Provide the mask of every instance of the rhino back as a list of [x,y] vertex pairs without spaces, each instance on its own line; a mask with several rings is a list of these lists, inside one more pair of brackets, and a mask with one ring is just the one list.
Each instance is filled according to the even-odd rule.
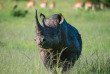
[[69,35],[71,40],[74,40],[76,38],[78,40],[79,44],[80,50],[82,50],[82,41],[81,36],[76,28],[70,25],[70,24],[66,25],[68,26],[68,35]]

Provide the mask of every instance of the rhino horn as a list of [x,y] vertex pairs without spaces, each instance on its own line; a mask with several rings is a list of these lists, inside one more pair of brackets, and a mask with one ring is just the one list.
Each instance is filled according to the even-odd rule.
[[45,15],[41,13],[40,16],[41,19],[44,27],[46,27],[45,22]]
[[37,11],[36,9],[35,14],[36,25],[35,28],[36,26],[36,31],[39,32],[43,31],[42,30],[42,27],[39,22],[38,19],[37,15]]

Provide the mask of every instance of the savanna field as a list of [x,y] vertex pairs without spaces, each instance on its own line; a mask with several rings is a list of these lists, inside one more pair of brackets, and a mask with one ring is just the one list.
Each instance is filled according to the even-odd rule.
[[[83,44],[82,53],[80,57],[77,61],[74,66],[70,71],[70,74],[110,74],[110,9],[106,9],[102,11],[100,10],[91,11],[93,10],[86,11],[84,10],[79,10],[77,11],[73,10],[73,5],[76,0],[72,1],[73,0],[55,0],[55,1],[56,5],[54,9],[49,9],[49,2],[54,1],[54,0],[49,0],[46,8],[40,8],[40,1],[42,0],[35,0],[35,9],[36,9],[38,10],[38,14],[42,13],[46,15],[46,19],[47,18],[54,14],[61,13],[65,18],[68,23],[77,28],[81,35]],[[0,0],[0,1],[3,5],[3,9],[1,10],[0,11],[0,74],[49,74],[49,73],[44,66],[39,56],[37,45],[34,40],[35,36],[35,10],[31,9],[32,8],[29,9],[27,15],[24,17],[15,17],[11,15],[11,12],[13,8],[13,6],[17,4],[18,6],[18,8],[16,9],[25,10],[26,8],[27,1],[16,1],[18,2],[11,0]],[[60,74],[61,68],[57,68],[57,70],[58,74]],[[39,17],[40,23],[41,21]]]

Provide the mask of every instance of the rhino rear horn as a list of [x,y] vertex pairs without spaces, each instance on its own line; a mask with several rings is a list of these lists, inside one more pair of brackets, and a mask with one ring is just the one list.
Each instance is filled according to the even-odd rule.
[[44,20],[45,19],[45,15],[41,13],[40,16],[41,20]]
[[41,19],[44,27],[46,27],[45,22],[45,15],[41,13],[40,16]]

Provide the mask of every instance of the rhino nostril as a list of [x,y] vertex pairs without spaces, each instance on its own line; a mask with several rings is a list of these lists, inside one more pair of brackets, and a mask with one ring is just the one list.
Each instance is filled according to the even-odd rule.
[[45,40],[47,39],[43,39],[43,42],[47,41]]

